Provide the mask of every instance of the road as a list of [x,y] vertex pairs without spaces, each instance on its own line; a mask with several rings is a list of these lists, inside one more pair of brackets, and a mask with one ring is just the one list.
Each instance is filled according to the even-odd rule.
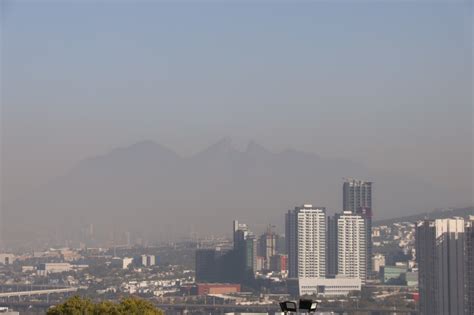
[[75,292],[79,289],[74,287],[71,287],[67,288],[46,289],[42,290],[27,290],[23,291],[5,292],[0,293],[0,298],[18,297],[23,296],[44,295],[55,293],[62,293]]

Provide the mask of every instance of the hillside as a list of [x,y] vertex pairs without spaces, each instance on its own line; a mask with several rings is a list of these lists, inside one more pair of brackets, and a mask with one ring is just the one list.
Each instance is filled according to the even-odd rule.
[[374,226],[389,225],[399,222],[415,222],[421,220],[428,219],[432,220],[437,219],[441,219],[455,217],[461,217],[466,218],[470,215],[474,215],[474,207],[468,207],[470,208],[447,209],[440,209],[429,212],[414,215],[388,219],[384,220],[379,220],[374,222]]

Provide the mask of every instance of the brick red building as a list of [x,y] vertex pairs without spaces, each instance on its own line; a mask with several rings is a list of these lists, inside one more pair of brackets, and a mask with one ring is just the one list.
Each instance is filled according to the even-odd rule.
[[193,291],[195,295],[218,294],[225,294],[239,292],[241,291],[241,287],[240,284],[217,283],[197,283]]

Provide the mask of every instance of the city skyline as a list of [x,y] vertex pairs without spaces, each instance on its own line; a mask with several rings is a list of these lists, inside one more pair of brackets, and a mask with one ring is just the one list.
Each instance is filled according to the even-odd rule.
[[[56,278],[64,273],[89,281],[96,267],[83,263],[87,261],[103,264],[104,258],[112,276],[116,272],[142,277],[144,271],[149,279],[154,278],[153,273],[164,268],[165,273],[160,276],[168,279],[171,270],[176,270],[177,281],[161,280],[123,281],[121,291],[145,297],[152,290],[156,294],[185,292],[187,297],[184,302],[203,298],[205,304],[190,304],[191,309],[209,308],[207,298],[215,298],[217,294],[224,299],[247,298],[251,300],[254,296],[243,290],[259,287],[264,283],[263,296],[270,292],[285,292],[294,298],[305,296],[319,299],[326,310],[335,307],[334,298],[340,301],[339,308],[347,310],[359,310],[359,302],[381,312],[393,312],[394,307],[386,308],[376,300],[385,297],[392,299],[399,294],[397,310],[416,310],[419,294],[421,314],[432,314],[424,311],[427,297],[426,287],[434,288],[444,300],[438,304],[428,303],[429,306],[448,308],[460,315],[468,314],[472,301],[472,284],[464,274],[464,267],[468,275],[472,273],[474,245],[472,229],[474,215],[449,219],[423,220],[415,222],[400,221],[389,225],[376,225],[372,227],[373,245],[376,270],[367,273],[366,254],[366,218],[356,212],[344,211],[333,216],[327,216],[324,208],[305,204],[285,213],[288,231],[285,236],[274,232],[270,222],[263,234],[253,233],[251,225],[235,220],[226,227],[234,234],[232,238],[218,237],[186,240],[175,243],[148,244],[128,239],[127,244],[103,248],[91,247],[82,243],[78,249],[73,245],[32,252],[0,253],[0,269],[7,270],[21,266],[21,271],[17,276],[41,279]],[[69,285],[60,287],[45,287],[41,290],[4,293],[3,296],[45,294],[50,291],[66,295],[78,291],[77,287]],[[84,236],[93,240],[97,228],[92,223],[84,228]],[[189,252],[194,256],[194,272],[180,264],[189,264]],[[330,260],[332,250],[336,257],[335,275],[330,270]],[[276,301],[266,296],[265,307],[274,310]],[[167,262],[166,256],[176,253],[180,253],[175,263]],[[264,306],[249,301],[248,308],[254,310]],[[175,304],[160,305],[158,301],[158,306],[171,312]],[[357,292],[371,295],[375,302],[369,302]],[[93,294],[111,294],[110,288],[93,292]],[[466,303],[453,306],[452,299]],[[449,285],[438,285],[448,277]],[[426,284],[426,278],[439,280]],[[392,289],[387,297],[386,285]],[[448,264],[435,264],[448,259]],[[451,281],[453,274],[457,276],[457,281]],[[41,262],[34,265],[27,265],[33,261]],[[427,232],[420,233],[422,225]],[[286,238],[288,245],[281,247]],[[366,291],[366,285],[370,286],[370,293]],[[270,264],[265,263],[270,254]],[[80,292],[85,295],[85,285]],[[335,244],[330,240],[336,235]],[[162,250],[168,248],[164,257]],[[434,251],[428,250],[440,247]]]
[[141,314],[167,315],[284,314],[291,313],[381,315],[474,315],[474,115],[473,0],[352,1],[238,1],[148,1],[50,1],[0,0],[0,315]]

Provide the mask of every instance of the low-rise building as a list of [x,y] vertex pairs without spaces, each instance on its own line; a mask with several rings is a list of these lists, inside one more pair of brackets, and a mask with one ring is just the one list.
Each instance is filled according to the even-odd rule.
[[61,248],[60,252],[65,262],[71,262],[77,260],[81,258],[81,256],[77,251],[66,248],[62,249]]
[[337,296],[344,296],[348,295],[352,291],[360,291],[362,283],[361,279],[357,278],[339,277],[336,276],[335,278],[302,278],[298,279],[299,294],[300,296],[307,295]]
[[382,266],[385,266],[385,256],[381,254],[377,254],[372,257],[372,271],[379,273]]
[[226,294],[240,292],[241,288],[240,284],[217,283],[198,283],[192,291],[195,295],[219,294]]
[[8,265],[13,263],[14,262],[16,258],[14,254],[6,253],[0,253],[0,264]]
[[413,272],[408,272],[404,273],[401,275],[401,279],[404,283],[406,285],[412,287],[417,287],[418,285],[418,272],[415,272],[411,271]]
[[16,311],[14,311],[10,309],[7,307],[0,307],[0,314],[3,315],[19,315],[20,313]]
[[405,284],[403,278],[402,280],[403,274],[407,274],[407,269],[406,265],[404,266],[382,266],[380,269],[380,281],[385,284],[396,285],[403,285]]
[[37,270],[38,275],[43,276],[45,276],[51,273],[55,273],[68,272],[72,270],[72,265],[69,263],[44,263],[38,265]]
[[28,272],[32,272],[36,271],[36,266],[22,266],[22,272],[24,273]]

